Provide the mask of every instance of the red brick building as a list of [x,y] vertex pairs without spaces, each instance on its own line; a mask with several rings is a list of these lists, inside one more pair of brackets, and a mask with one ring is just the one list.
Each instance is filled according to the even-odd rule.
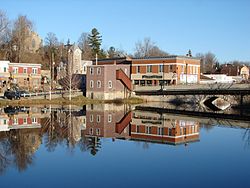
[[159,86],[163,84],[165,85],[174,84],[199,83],[200,79],[200,59],[192,57],[186,56],[167,56],[163,57],[159,57],[137,58],[127,58],[129,57],[120,58],[104,59],[96,61],[98,65],[116,65],[125,64],[130,65],[130,70],[131,74],[130,76],[133,85],[133,89],[139,86]]
[[161,115],[156,113],[139,111],[134,111],[132,120],[131,125],[131,140],[140,140],[144,141],[164,143],[171,144],[184,144],[190,142],[199,141],[199,122],[194,121],[188,118],[184,119],[177,116],[172,115],[168,114]]
[[39,90],[41,86],[41,64],[20,63],[19,63],[9,63],[9,68],[10,78],[12,78],[13,82],[18,84],[19,86],[20,87],[31,90]]
[[110,65],[106,64],[108,65],[94,65],[90,66],[87,68],[86,85],[86,96],[92,99],[100,99],[104,100],[115,99],[120,99],[127,98],[129,95],[132,88],[130,77],[130,65],[118,64],[120,65]]

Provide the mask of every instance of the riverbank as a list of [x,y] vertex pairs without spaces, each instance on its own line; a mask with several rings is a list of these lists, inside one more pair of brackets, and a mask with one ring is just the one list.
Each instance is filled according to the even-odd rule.
[[19,100],[10,100],[6,99],[0,100],[0,106],[14,105],[18,106],[23,105],[70,105],[68,104],[80,106],[88,104],[101,104],[108,103],[121,104],[125,103],[132,104],[137,104],[145,102],[143,100],[143,99],[135,97],[133,97],[126,99],[105,100],[99,100],[89,99],[83,96],[76,96],[78,97],[73,97],[71,101],[67,98],[57,98],[49,100],[50,99],[36,99],[22,98]]

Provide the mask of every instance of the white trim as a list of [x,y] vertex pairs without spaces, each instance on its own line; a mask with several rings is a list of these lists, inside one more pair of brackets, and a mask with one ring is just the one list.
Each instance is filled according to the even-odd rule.
[[37,64],[23,63],[9,63],[9,66],[25,67],[35,67],[38,68],[36,67],[41,68],[41,64]]
[[195,64],[181,63],[157,63],[155,64],[132,64],[132,66],[141,66],[154,65],[158,65],[156,66],[163,65],[165,66],[170,65],[184,65],[188,64],[188,66],[191,66],[189,67],[194,66],[200,67],[200,65]]
[[185,134],[178,136],[172,136],[166,135],[162,134],[164,135],[153,134],[139,133],[135,132],[131,132],[131,134],[143,135],[150,136],[160,137],[159,136],[161,137],[172,138],[179,138],[188,136],[199,135],[199,133]]

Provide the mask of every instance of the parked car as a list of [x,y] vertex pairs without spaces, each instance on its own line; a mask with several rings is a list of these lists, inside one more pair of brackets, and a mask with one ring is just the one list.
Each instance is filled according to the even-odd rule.
[[20,99],[21,95],[20,91],[14,90],[8,90],[4,92],[4,98],[11,99],[11,100],[16,99]]

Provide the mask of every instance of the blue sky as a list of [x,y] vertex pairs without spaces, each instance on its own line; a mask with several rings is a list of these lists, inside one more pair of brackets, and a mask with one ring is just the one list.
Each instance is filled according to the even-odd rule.
[[0,9],[6,12],[9,18],[13,20],[20,14],[25,15],[35,23],[35,29],[43,39],[48,32],[54,32],[60,40],[66,42],[68,38],[73,42],[77,42],[82,32],[89,32],[95,26],[101,34],[103,39],[103,43],[102,47],[107,49],[111,46],[122,49],[131,54],[134,50],[136,42],[146,37],[150,37],[160,48],[172,54],[181,55],[186,54],[189,48],[194,54],[199,53],[213,52],[222,63],[226,61],[235,60],[250,61],[250,0],[123,0],[39,0],[0,0]]

